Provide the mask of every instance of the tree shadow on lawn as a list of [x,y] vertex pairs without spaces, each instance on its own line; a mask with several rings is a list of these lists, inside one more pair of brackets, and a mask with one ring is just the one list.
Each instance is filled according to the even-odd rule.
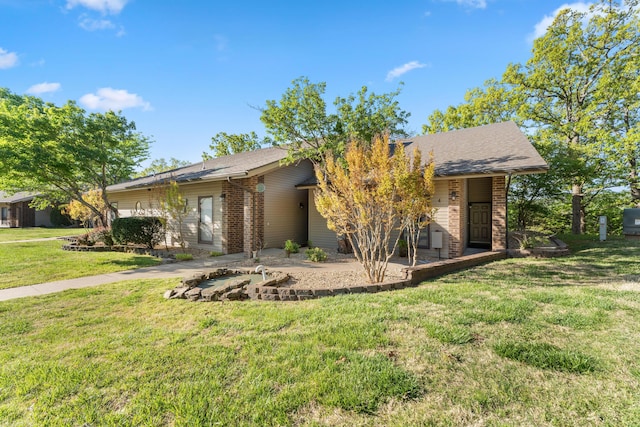
[[99,264],[104,265],[115,265],[134,268],[151,267],[159,265],[161,263],[159,259],[146,256],[135,256],[130,258],[121,260],[105,260],[100,262]]

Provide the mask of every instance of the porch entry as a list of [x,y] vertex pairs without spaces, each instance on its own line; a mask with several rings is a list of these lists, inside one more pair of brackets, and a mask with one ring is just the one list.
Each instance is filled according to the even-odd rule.
[[203,197],[198,197],[199,209],[198,243],[213,244],[213,196],[205,196]]
[[491,203],[470,203],[469,208],[469,219],[470,223],[469,244],[470,247],[486,248],[491,248],[491,214],[492,210]]

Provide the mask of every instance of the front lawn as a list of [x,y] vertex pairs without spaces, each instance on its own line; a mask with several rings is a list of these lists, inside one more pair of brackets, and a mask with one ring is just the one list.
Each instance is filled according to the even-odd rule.
[[81,228],[45,228],[35,227],[33,228],[0,228],[0,242],[15,241],[35,239],[68,236],[77,236],[86,233],[86,230]]
[[183,300],[164,300],[161,293],[177,284],[175,280],[126,282],[0,303],[0,425],[165,425],[188,426],[233,425],[367,426],[468,425],[640,425],[640,288],[639,245],[619,240],[601,243],[581,239],[577,253],[562,259],[511,259],[452,274],[411,289],[368,295],[351,295],[300,302],[191,303]]
[[108,273],[149,266],[157,265],[160,261],[156,257],[116,252],[86,252],[64,251],[61,248],[64,242],[55,240],[53,241],[40,241],[0,244],[0,289],[22,286]]

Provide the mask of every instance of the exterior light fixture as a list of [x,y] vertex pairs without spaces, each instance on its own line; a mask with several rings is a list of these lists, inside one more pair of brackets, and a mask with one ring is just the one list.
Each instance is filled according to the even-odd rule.
[[450,196],[452,198],[450,199],[455,201],[457,197],[457,192],[455,191],[451,191]]
[[305,203],[301,202],[299,203],[299,207],[301,210],[304,209],[304,204]]

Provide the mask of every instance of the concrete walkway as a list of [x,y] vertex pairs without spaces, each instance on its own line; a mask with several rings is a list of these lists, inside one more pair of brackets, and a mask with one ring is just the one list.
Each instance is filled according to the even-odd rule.
[[32,296],[36,296],[58,292],[70,289],[76,289],[129,280],[180,277],[188,276],[196,272],[211,269],[244,259],[244,254],[240,253],[199,260],[163,264],[156,266],[99,275],[19,287],[0,290],[0,301]]

